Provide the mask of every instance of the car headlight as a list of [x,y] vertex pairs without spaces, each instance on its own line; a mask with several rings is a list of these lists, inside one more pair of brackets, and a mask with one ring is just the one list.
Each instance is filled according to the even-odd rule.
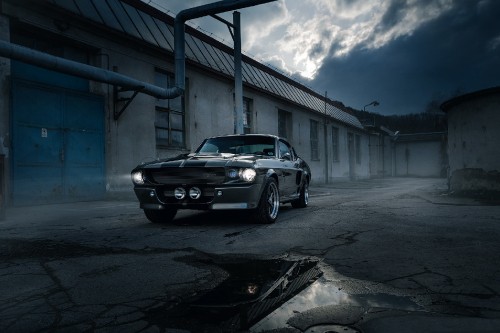
[[248,168],[240,170],[240,178],[245,181],[247,182],[251,182],[255,179],[256,175],[256,173],[255,169]]
[[132,180],[134,184],[144,184],[144,179],[142,171],[135,171],[137,172],[133,172],[131,176],[132,176]]

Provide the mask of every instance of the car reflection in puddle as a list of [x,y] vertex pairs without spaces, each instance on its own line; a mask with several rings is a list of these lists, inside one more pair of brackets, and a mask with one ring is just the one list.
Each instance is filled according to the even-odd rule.
[[313,282],[322,274],[318,266],[319,260],[314,258],[308,258],[297,260],[286,260],[282,259],[268,260],[245,259],[239,258],[232,260],[227,258],[219,260],[202,260],[198,263],[218,266],[228,273],[228,278],[213,289],[198,297],[175,304],[149,310],[145,317],[152,325],[158,326],[162,329],[173,328],[187,330],[191,332],[237,332],[243,330],[247,330],[256,323]]
[[[364,312],[363,308],[380,307],[412,311],[418,310],[417,306],[406,297],[383,294],[350,295],[331,282],[322,277],[323,273],[320,267],[320,259],[307,257],[293,260],[289,258],[285,259],[261,260],[239,258],[215,260],[216,259],[198,261],[200,263],[218,266],[228,273],[228,278],[213,289],[203,294],[176,304],[150,310],[146,315],[151,324],[164,329],[180,329],[192,332],[235,332],[244,331],[259,332],[282,328],[291,327],[289,323],[305,312],[320,307],[336,305],[349,305]],[[333,323],[336,329],[343,327],[343,332],[357,332],[354,328]],[[307,332],[325,332],[323,328],[317,331],[311,326]],[[353,315],[350,309],[348,317]]]
[[229,273],[229,277],[217,287],[190,304],[193,312],[205,317],[206,321],[213,321],[219,319],[218,327],[223,331],[233,331],[247,329],[314,281],[321,273],[318,264],[319,260],[309,258],[294,261],[284,260],[258,260],[217,263],[222,268]]
[[[356,322],[355,315],[353,309],[359,310],[361,316],[365,309],[374,308],[384,308],[407,311],[416,311],[423,310],[406,296],[402,296],[386,294],[363,294],[351,295],[345,292],[337,285],[323,278],[320,278],[253,326],[250,330],[253,332],[259,332],[281,328],[290,327],[289,322],[290,319],[296,317],[300,314],[320,307],[331,306],[328,310],[332,312],[336,309],[345,309],[347,306],[350,318],[346,318],[347,315],[342,314],[343,318],[339,321],[347,325],[350,322]],[[346,333],[353,332],[358,332],[355,329],[340,325],[332,325],[327,329],[325,325],[320,329],[318,326],[316,331],[313,327],[305,332],[307,333],[320,332],[336,332],[336,329]]]

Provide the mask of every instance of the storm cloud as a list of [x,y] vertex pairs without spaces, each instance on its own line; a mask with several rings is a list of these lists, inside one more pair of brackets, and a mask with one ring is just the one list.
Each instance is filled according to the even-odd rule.
[[[488,0],[475,1],[449,0],[373,0],[369,1],[329,0],[280,1],[241,10],[243,49],[249,56],[269,64],[294,77],[321,93],[328,92],[328,96],[354,108],[361,109],[373,100],[378,100],[381,104],[375,110],[371,105],[369,110],[383,114],[399,114],[423,112],[427,104],[434,100],[443,100],[458,94],[500,85],[500,21],[497,16],[500,11],[500,1]],[[233,44],[227,27],[212,18],[202,18],[188,23],[229,44]],[[175,15],[180,10],[214,1],[143,0]],[[231,13],[220,14],[231,21]]]

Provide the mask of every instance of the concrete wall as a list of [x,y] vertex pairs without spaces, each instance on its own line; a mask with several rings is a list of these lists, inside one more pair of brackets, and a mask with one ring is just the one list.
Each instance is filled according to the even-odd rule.
[[449,145],[450,167],[451,172],[465,168],[480,168],[487,171],[496,170],[500,170],[500,156],[498,144],[500,141],[500,132],[499,128],[500,120],[500,91],[498,94],[487,96],[477,99],[464,102],[448,112],[449,130]]
[[489,90],[462,96],[452,101],[447,109],[448,115],[448,122],[449,140],[448,145],[450,173],[450,184],[451,190],[458,191],[478,190],[495,191],[500,191],[500,151],[498,147],[500,140],[500,88]]
[[[0,160],[0,168],[4,169],[0,171],[0,221],[5,215],[5,206],[7,202],[7,195],[9,186],[10,172],[9,168],[10,160],[9,158],[10,152],[9,148],[10,144],[10,74],[11,73],[10,60],[6,58],[0,57]],[[9,18],[0,14],[0,40],[10,41]]]
[[428,177],[441,177],[442,175],[443,164],[442,155],[442,143],[439,141],[425,141],[421,142],[408,142],[396,143],[395,150],[395,176]]
[[[310,164],[314,182],[325,182],[326,176],[325,167],[329,168],[328,176],[329,180],[349,178],[349,167],[347,151],[347,132],[359,134],[361,138],[361,164],[355,164],[356,178],[368,178],[369,172],[368,137],[366,133],[351,128],[336,122],[327,124],[327,148],[324,144],[324,119],[322,115],[299,106],[252,89],[245,86],[244,97],[252,100],[252,132],[278,135],[278,110],[283,110],[292,114],[291,132],[288,138],[300,156]],[[189,149],[194,149],[206,137],[216,135],[233,133],[233,82],[219,79],[197,70],[190,69],[188,73],[189,81],[189,90],[186,111],[189,129]],[[316,120],[319,125],[319,160],[315,161],[311,160],[310,133],[310,120]],[[333,162],[331,150],[331,129],[332,125],[339,127],[340,145],[340,156],[339,161]],[[327,156],[325,157],[325,149],[327,150]],[[329,162],[327,167],[325,158]]]
[[394,144],[390,136],[379,133],[372,133],[369,138],[370,162],[370,177],[375,178],[393,176],[394,174]]

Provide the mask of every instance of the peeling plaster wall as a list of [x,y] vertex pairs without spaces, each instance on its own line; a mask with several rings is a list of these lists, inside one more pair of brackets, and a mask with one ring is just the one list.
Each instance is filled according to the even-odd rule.
[[449,144],[448,142],[450,174],[450,189],[454,191],[481,190],[500,191],[500,179],[498,175],[500,168],[500,91],[493,93],[474,96],[452,106],[448,112]]

